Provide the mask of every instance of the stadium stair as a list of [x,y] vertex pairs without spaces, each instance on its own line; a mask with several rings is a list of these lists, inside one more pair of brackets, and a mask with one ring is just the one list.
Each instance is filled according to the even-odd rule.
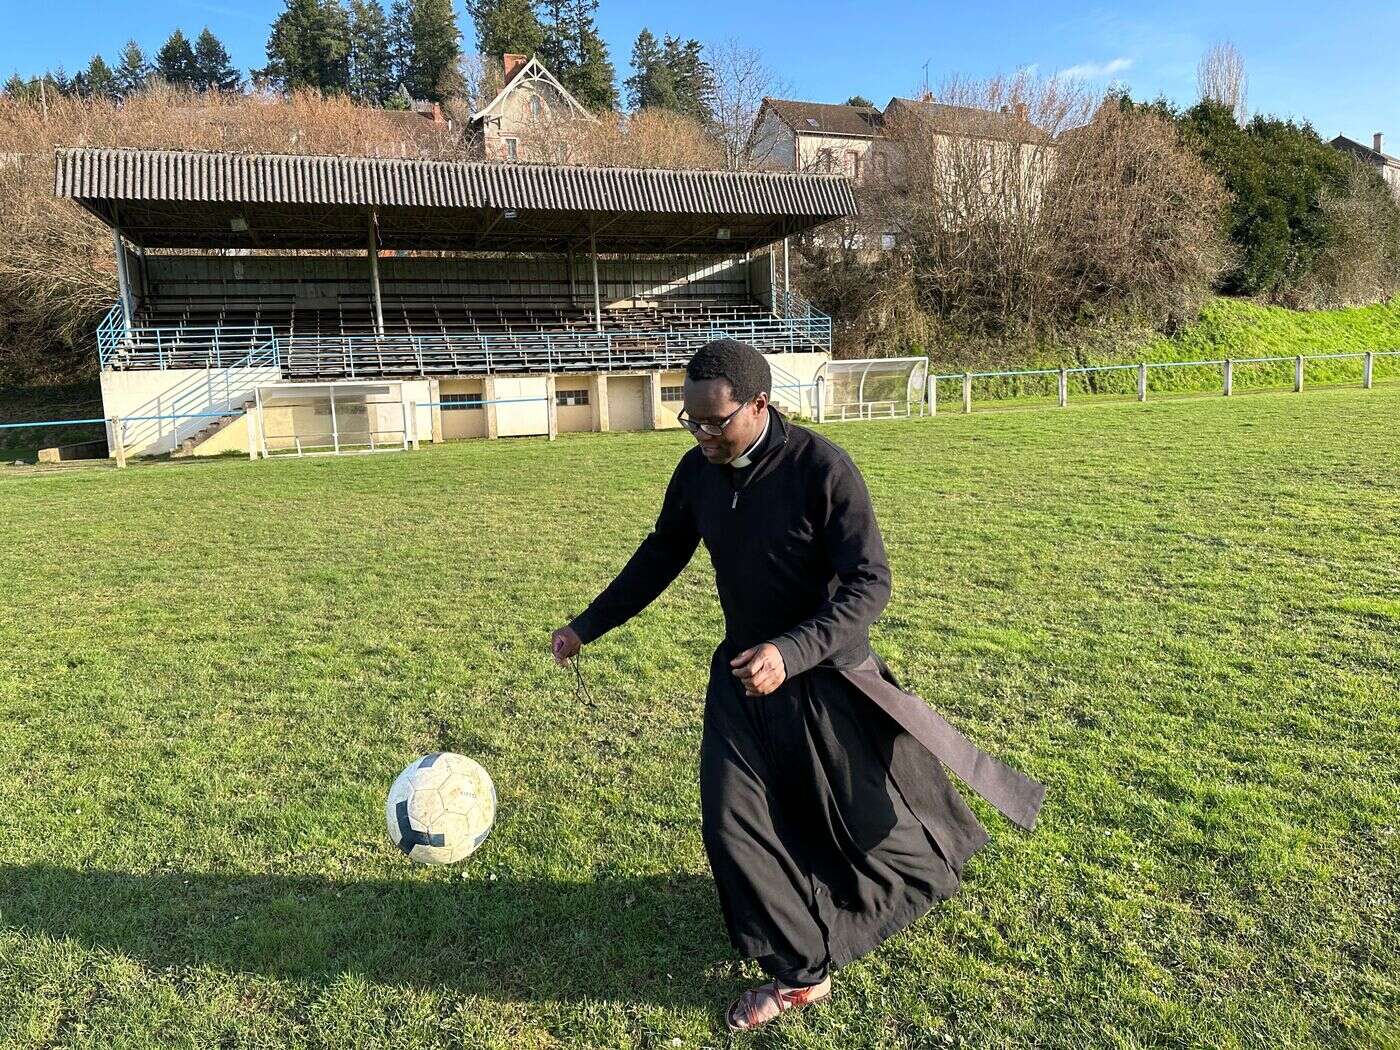
[[233,412],[211,421],[191,436],[183,439],[171,453],[171,459],[187,458],[205,454],[215,454],[209,451],[201,453],[200,448],[211,441],[233,424],[245,420],[248,412],[254,408],[254,402],[248,400],[241,411]]

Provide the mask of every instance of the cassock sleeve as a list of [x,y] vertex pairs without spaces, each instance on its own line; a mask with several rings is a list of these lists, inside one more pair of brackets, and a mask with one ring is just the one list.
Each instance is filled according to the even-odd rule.
[[883,543],[866,485],[855,465],[843,457],[827,475],[815,511],[820,518],[815,527],[822,538],[836,578],[838,586],[816,614],[771,641],[782,654],[788,678],[805,672],[831,655],[857,643],[887,604],[891,593],[891,576]]
[[588,644],[638,614],[660,595],[688,564],[699,543],[699,535],[687,495],[684,475],[687,464],[683,459],[670,479],[655,527],[643,541],[618,576],[570,625],[584,644]]

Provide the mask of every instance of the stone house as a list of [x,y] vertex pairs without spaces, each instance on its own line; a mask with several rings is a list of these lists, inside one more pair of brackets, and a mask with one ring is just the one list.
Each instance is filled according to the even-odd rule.
[[469,135],[479,156],[484,160],[506,162],[525,161],[561,164],[573,162],[577,150],[577,136],[587,125],[596,124],[596,119],[549,71],[537,58],[518,54],[505,54],[503,58],[503,85],[499,92],[470,117]]

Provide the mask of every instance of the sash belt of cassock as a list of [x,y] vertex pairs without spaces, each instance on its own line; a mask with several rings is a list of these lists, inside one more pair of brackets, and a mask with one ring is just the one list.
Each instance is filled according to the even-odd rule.
[[932,754],[1007,818],[1027,831],[1032,829],[1046,792],[1045,786],[1029,778],[979,749],[918,696],[903,691],[884,677],[876,657],[872,654],[856,666],[835,668]]

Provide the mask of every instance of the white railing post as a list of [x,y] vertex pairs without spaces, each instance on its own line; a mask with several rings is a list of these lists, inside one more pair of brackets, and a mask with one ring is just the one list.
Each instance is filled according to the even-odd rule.
[[109,419],[109,424],[111,437],[110,441],[115,455],[116,464],[118,468],[125,468],[126,464],[124,429],[121,417],[114,416]]
[[1304,358],[1301,354],[1295,357],[1294,368],[1294,392],[1302,392],[1304,383]]
[[257,457],[257,444],[255,424],[254,408],[250,405],[245,412],[245,417],[247,424],[249,457],[250,461],[256,461]]
[[1363,389],[1372,389],[1373,383],[1373,352],[1367,351],[1364,356],[1363,367]]
[[966,414],[972,412],[972,377],[971,373],[964,373],[963,380],[963,412]]
[[417,451],[419,447],[419,440],[417,424],[417,401],[411,400],[406,403],[404,423],[405,439],[405,447]]
[[1067,407],[1068,391],[1068,373],[1066,369],[1061,368],[1058,373],[1058,405],[1062,408]]
[[933,416],[937,414],[938,404],[938,380],[936,376],[928,376],[928,402],[930,415]]
[[1137,386],[1137,396],[1139,402],[1145,402],[1147,398],[1147,363],[1140,363],[1138,367]]
[[1232,395],[1233,379],[1233,360],[1226,358],[1223,363],[1223,396],[1228,397]]

